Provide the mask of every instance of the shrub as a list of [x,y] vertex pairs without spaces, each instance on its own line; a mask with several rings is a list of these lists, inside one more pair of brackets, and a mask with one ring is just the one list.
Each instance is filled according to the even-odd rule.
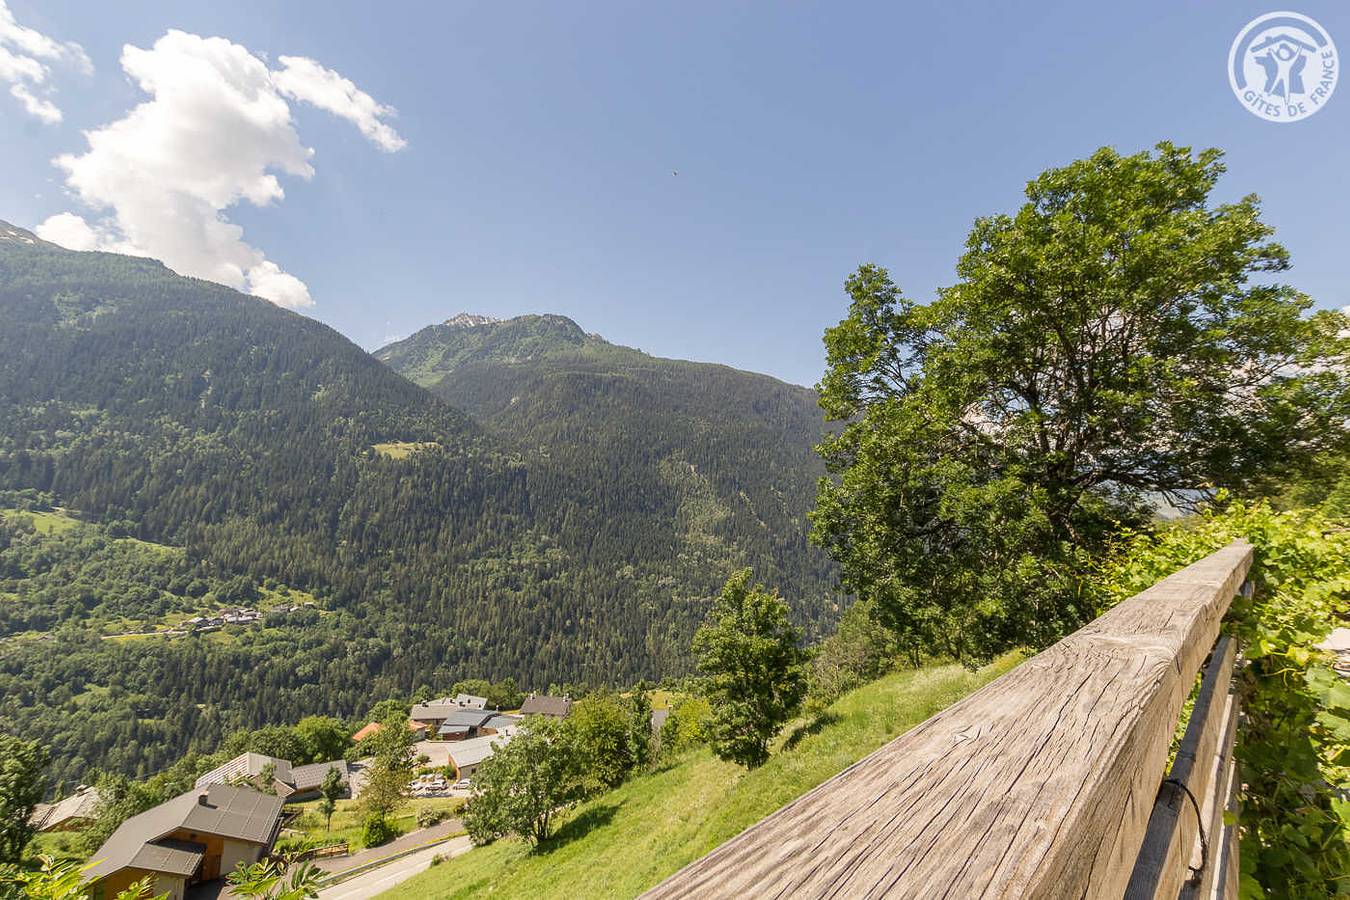
[[706,743],[708,739],[707,727],[712,715],[710,703],[704,697],[692,696],[683,698],[674,704],[661,730],[660,740],[663,753],[679,753],[689,748]]
[[383,816],[379,814],[372,814],[366,818],[363,827],[362,838],[363,844],[367,847],[375,847],[387,843],[398,835],[391,823]]
[[[835,633],[821,642],[812,661],[808,679],[808,693],[810,700],[820,705],[828,704],[850,690],[880,677],[892,668],[904,650],[897,635],[879,621],[870,601],[858,601],[846,610]],[[910,662],[918,664],[912,656]]]
[[447,810],[439,808],[425,807],[417,811],[416,816],[416,821],[418,826],[424,828],[438,824],[448,818],[449,814]]

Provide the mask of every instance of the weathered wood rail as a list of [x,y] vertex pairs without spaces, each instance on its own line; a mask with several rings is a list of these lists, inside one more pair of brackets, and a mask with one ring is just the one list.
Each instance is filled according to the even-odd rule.
[[[1229,692],[1235,647],[1227,637],[1216,646],[1221,621],[1253,560],[1250,545],[1237,541],[1115,607],[1088,625],[799,798],[678,872],[644,895],[649,898],[798,897],[1086,898],[1235,896],[1236,849],[1221,820],[1233,777],[1231,747],[1237,712]],[[1174,764],[1165,770],[1180,713],[1205,659],[1211,659]],[[1198,847],[1202,822],[1206,839],[1203,854]]]

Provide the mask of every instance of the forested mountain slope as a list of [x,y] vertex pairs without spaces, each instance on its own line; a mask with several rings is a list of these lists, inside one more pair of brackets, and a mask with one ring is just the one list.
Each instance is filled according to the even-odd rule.
[[805,543],[806,517],[824,469],[813,450],[824,426],[814,391],[722,365],[658,358],[584,332],[574,321],[559,315],[530,315],[502,321],[462,313],[375,352],[376,357],[470,415],[505,444],[530,459],[587,479],[587,489],[657,509],[672,510],[690,527],[706,529],[725,521],[737,532],[762,530],[780,557],[803,559],[823,568],[823,557]]
[[[528,453],[486,416],[483,427],[319,323],[212,283],[179,277],[151,259],[66,251],[0,222],[0,490],[29,502],[57,504],[124,535],[184,548],[187,578],[273,582],[317,597],[328,613],[306,627],[261,637],[184,636],[124,643],[96,639],[78,616],[45,623],[61,643],[0,634],[0,729],[49,740],[61,734],[58,759],[146,772],[191,746],[206,748],[228,729],[318,713],[352,714],[376,698],[466,676],[513,677],[532,688],[563,681],[623,682],[684,671],[689,637],[710,596],[735,566],[754,565],[761,580],[781,586],[801,622],[813,628],[831,617],[832,569],[807,547],[800,512],[809,502],[814,471],[784,479],[760,474],[777,451],[755,436],[710,433],[684,453],[663,447],[654,465],[659,481],[627,479],[556,434]],[[37,603],[22,585],[51,584],[27,571],[0,603]],[[741,455],[743,474],[703,463],[720,453]],[[0,618],[29,627],[36,617],[19,613]],[[69,686],[77,698],[58,703],[60,686]]]

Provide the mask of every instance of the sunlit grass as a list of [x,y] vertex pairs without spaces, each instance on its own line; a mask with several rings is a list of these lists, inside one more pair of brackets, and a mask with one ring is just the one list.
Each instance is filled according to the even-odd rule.
[[387,458],[398,459],[406,458],[416,451],[440,446],[437,442],[423,441],[425,442],[389,442],[377,443],[372,446],[376,453]]
[[[788,727],[769,763],[751,772],[717,759],[706,749],[694,751],[577,808],[566,818],[552,844],[535,853],[519,840],[498,841],[432,868],[381,896],[386,898],[513,897],[527,898],[632,897],[879,747],[1014,666],[1021,657],[1010,655],[975,673],[951,664],[894,673],[842,697],[816,721],[804,719]],[[781,750],[781,743],[799,727],[803,732],[790,751]]]

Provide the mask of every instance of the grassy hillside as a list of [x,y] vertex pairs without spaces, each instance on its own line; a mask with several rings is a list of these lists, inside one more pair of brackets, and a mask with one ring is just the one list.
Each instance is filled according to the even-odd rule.
[[389,900],[483,896],[532,898],[633,897],[888,741],[1013,667],[1019,658],[1010,655],[975,673],[951,664],[895,673],[843,696],[818,719],[801,721],[788,728],[784,740],[792,749],[778,749],[767,764],[751,773],[717,759],[702,748],[579,807],[564,823],[553,841],[536,854],[518,840],[500,841],[434,867],[381,896]]

